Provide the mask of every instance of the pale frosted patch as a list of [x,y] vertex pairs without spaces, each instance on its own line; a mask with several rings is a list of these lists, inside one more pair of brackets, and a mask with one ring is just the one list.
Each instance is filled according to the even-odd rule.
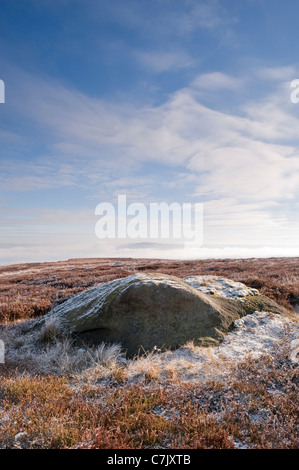
[[0,364],[5,362],[5,348],[4,341],[0,339]]
[[251,296],[255,296],[259,295],[259,291],[257,289],[251,288],[239,282],[217,276],[201,275],[203,276],[191,276],[184,278],[184,281],[191,286],[199,291],[209,295],[215,295],[220,297],[229,298],[233,298],[238,299],[242,301],[244,297]]

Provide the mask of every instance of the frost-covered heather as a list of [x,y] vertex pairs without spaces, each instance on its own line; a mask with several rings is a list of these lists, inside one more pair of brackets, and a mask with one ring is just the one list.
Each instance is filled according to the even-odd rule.
[[207,348],[199,347],[190,342],[176,351],[161,352],[157,349],[131,360],[125,358],[119,345],[101,345],[95,348],[78,346],[65,334],[65,325],[50,315],[42,328],[35,328],[38,322],[30,321],[17,323],[0,331],[5,342],[7,371],[0,382],[0,396],[4,398],[0,410],[0,448],[134,448],[139,447],[180,448],[298,448],[297,393],[299,353],[299,322],[285,317],[265,312],[255,312],[236,321],[234,329],[226,337],[220,346]]
[[[112,366],[112,369],[118,357],[122,357],[121,347],[115,344],[111,345],[107,345],[103,344],[96,347],[84,347],[76,345],[73,340],[65,334],[64,325],[56,318],[50,316],[41,328],[34,328],[34,322],[29,322],[19,323],[3,329],[1,333],[1,337],[5,344],[5,364],[12,368],[17,368],[33,375],[37,373],[60,375],[74,375],[82,373],[89,369],[100,368],[103,376],[106,376]],[[29,327],[33,324],[33,329]]]
[[80,292],[113,280],[145,272],[169,274],[190,280],[196,289],[215,295],[243,298],[242,294],[256,295],[255,289],[275,300],[290,311],[297,306],[299,297],[298,258],[274,259],[173,261],[136,259],[123,259],[120,264],[113,259],[69,260],[65,262],[0,267],[0,324],[0,337],[5,343],[5,364],[0,364],[0,448],[149,448],[298,448],[298,376],[299,344],[298,315],[292,314],[288,318],[263,312],[256,312],[237,321],[234,328],[219,347],[201,349],[190,342],[176,351],[161,352],[157,349],[128,361],[118,345],[103,345],[93,348],[76,345],[68,335],[66,325],[49,315],[41,328],[36,329],[36,319]]

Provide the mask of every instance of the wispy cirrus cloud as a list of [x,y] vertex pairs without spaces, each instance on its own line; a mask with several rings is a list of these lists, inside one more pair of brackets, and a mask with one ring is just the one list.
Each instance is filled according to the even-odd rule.
[[224,4],[218,0],[175,0],[163,2],[159,0],[154,0],[148,5],[136,0],[128,0],[127,2],[117,1],[112,4],[108,1],[104,1],[101,5],[89,5],[87,10],[95,16],[108,12],[115,20],[120,22],[130,28],[136,28],[141,29],[144,35],[156,33],[157,38],[169,35],[187,35],[201,29],[205,30],[215,30],[221,26],[226,27],[235,24],[237,20],[236,16],[231,16]]
[[189,7],[189,11],[185,12],[177,18],[177,26],[183,33],[190,33],[200,28],[209,30],[213,30],[222,26],[226,26],[231,25],[237,22],[237,16],[230,16],[227,12],[225,5],[217,0],[201,1],[199,2],[195,0],[186,0],[185,4]]

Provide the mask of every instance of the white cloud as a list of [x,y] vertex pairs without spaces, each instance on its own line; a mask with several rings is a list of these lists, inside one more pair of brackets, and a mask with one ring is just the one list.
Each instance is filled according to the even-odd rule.
[[231,89],[237,92],[239,88],[243,85],[244,81],[238,78],[230,76],[224,73],[220,72],[213,72],[211,73],[203,74],[199,76],[192,82],[191,86],[198,89],[209,90],[216,94],[218,93],[220,89]]

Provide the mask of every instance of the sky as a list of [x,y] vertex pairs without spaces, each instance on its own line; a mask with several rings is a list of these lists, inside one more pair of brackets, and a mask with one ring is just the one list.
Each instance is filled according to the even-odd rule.
[[[299,104],[291,100],[292,81],[299,79],[298,32],[299,3],[293,0],[0,0],[0,79],[5,86],[3,103],[0,99],[0,265],[89,257],[146,257],[179,259],[299,256],[298,228],[299,185]],[[118,197],[126,196],[127,205],[136,204],[135,229],[145,224],[165,223],[150,219],[150,204],[197,204],[203,207],[201,243],[189,243],[183,238],[158,238],[137,236],[98,238],[95,227],[99,220],[113,223],[112,216],[96,213],[98,205],[107,204],[114,208],[119,220]],[[124,225],[134,220],[134,212],[122,219]],[[141,204],[147,212],[140,213]]]

